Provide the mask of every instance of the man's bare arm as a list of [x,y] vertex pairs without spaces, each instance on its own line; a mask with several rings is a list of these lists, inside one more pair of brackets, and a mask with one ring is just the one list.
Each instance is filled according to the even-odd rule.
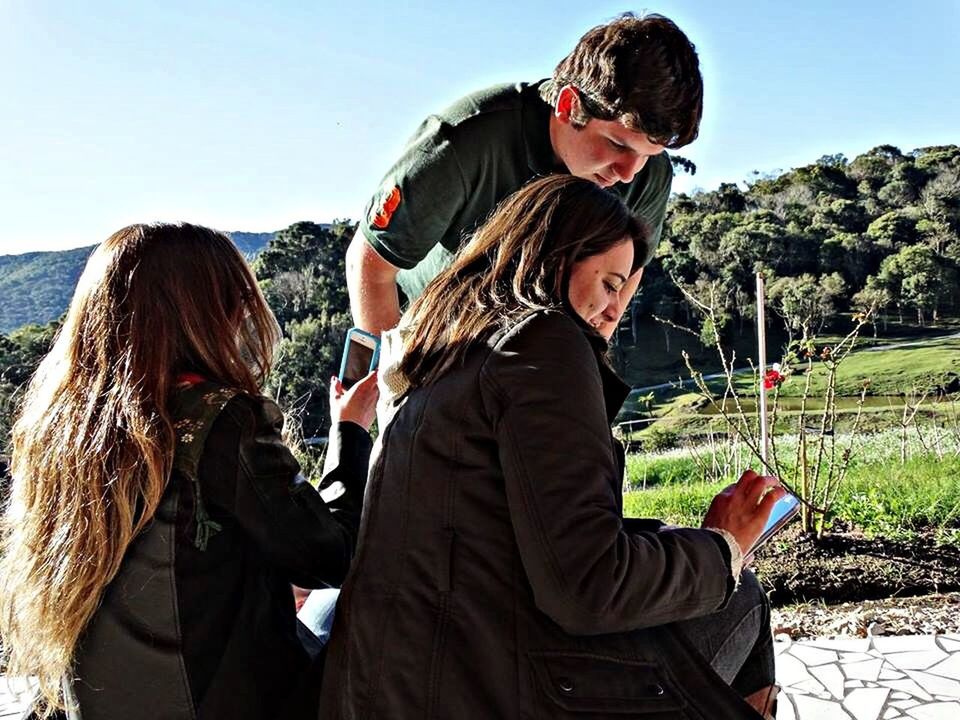
[[352,314],[354,323],[357,327],[377,335],[396,326],[400,317],[399,301],[396,282],[398,268],[380,257],[367,241],[362,231],[358,229],[346,252],[346,276]]

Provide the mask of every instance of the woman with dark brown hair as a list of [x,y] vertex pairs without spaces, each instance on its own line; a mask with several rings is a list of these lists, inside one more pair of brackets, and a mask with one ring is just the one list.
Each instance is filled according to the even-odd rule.
[[340,463],[322,483],[342,493],[328,505],[299,472],[298,464],[281,439],[282,414],[260,390],[270,368],[280,331],[243,257],[226,236],[199,226],[185,225],[132,225],[112,235],[93,252],[83,273],[58,338],[31,381],[13,431],[11,499],[3,517],[0,562],[0,624],[6,673],[37,678],[36,716],[65,715],[86,720],[144,718],[284,718],[315,714],[318,677],[304,643],[311,639],[296,620],[291,583],[311,587],[342,582],[352,556],[365,482],[376,393],[373,374],[346,393],[331,382],[332,432],[339,435]]
[[615,327],[627,299],[618,293],[646,257],[648,235],[617,198],[588,181],[569,176],[552,176],[533,182],[506,200],[407,312],[400,365],[380,370],[385,384],[397,393],[371,473],[355,565],[341,591],[324,680],[320,718],[477,718],[750,718],[768,707],[774,679],[768,608],[753,575],[741,574],[742,550],[753,544],[781,491],[775,480],[747,471],[734,488],[713,500],[703,529],[668,528],[658,521],[622,517],[623,451],[611,436],[610,423],[628,392],[604,360],[607,343],[597,328]]

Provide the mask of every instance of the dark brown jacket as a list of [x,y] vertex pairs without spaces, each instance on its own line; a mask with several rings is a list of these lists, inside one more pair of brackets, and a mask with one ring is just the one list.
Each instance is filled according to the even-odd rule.
[[269,398],[248,396],[208,382],[178,391],[173,404],[177,442],[174,471],[151,525],[129,546],[119,572],[108,588],[78,647],[73,690],[80,705],[68,717],[80,720],[268,720],[312,716],[316,710],[321,668],[309,658],[299,639],[291,582],[308,588],[341,583],[347,572],[355,544],[371,444],[367,431],[351,423],[340,423],[330,431],[339,435],[339,464],[324,478],[323,487],[340,483],[345,491],[328,505],[300,473],[300,467],[280,437],[284,417]]
[[660,522],[622,519],[622,454],[609,426],[627,391],[601,360],[603,342],[588,336],[577,322],[563,312],[540,311],[470,353],[464,366],[409,394],[387,428],[370,474],[356,559],[338,604],[324,680],[320,716],[324,720],[438,718],[454,720],[504,718],[756,718],[754,714],[667,623],[718,610],[732,591],[729,551],[719,534],[693,529],[663,530]]

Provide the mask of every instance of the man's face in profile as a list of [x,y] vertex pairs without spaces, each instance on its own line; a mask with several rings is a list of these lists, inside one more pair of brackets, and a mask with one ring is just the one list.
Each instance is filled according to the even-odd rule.
[[571,174],[594,182],[602,187],[609,187],[619,182],[629,183],[644,166],[650,157],[662,153],[666,147],[651,142],[646,134],[629,129],[617,120],[591,119],[579,129],[572,124],[571,117],[579,102],[577,91],[569,86],[562,89],[557,101],[552,126],[551,139],[555,154]]

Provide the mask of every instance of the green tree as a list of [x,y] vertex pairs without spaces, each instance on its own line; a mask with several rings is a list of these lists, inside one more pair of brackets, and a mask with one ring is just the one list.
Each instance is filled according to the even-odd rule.
[[886,258],[881,265],[880,271],[872,285],[868,282],[868,287],[888,292],[902,314],[903,307],[916,310],[918,323],[924,326],[928,313],[936,323],[940,305],[952,301],[955,292],[956,272],[941,259],[932,248],[925,245],[917,245],[904,248],[897,253]]
[[922,205],[925,215],[932,220],[940,223],[955,233],[960,232],[960,159],[956,159],[949,167],[945,167],[933,177],[925,187],[922,193]]
[[323,433],[328,424],[328,387],[330,375],[337,373],[346,331],[351,325],[344,262],[346,249],[355,230],[355,225],[341,221],[329,226],[308,222],[298,222],[279,232],[257,259],[254,268],[266,298],[277,317],[283,331],[283,337],[268,388],[282,406],[291,410],[300,420],[305,436]]
[[278,401],[299,424],[305,437],[323,434],[329,423],[329,404],[328,396],[329,378],[337,373],[345,336],[352,323],[348,312],[328,313],[321,310],[318,315],[288,322],[284,330],[284,337],[278,349],[270,386]]
[[960,160],[960,148],[956,145],[942,145],[918,148],[911,153],[915,159],[915,167],[920,171],[926,173],[931,172],[935,173],[944,167],[955,166]]
[[850,287],[862,288],[868,277],[876,272],[882,257],[878,248],[863,235],[855,233],[839,233],[824,240],[819,249],[819,266],[821,274],[828,274],[839,270]]
[[62,322],[58,320],[44,325],[28,325],[20,328],[7,335],[0,335],[0,456],[6,455],[13,418],[24,389],[40,362],[49,350]]
[[857,157],[852,161],[847,169],[848,174],[852,181],[857,183],[858,195],[862,198],[871,200],[876,204],[877,194],[891,179],[890,174],[894,164],[902,161],[904,156],[898,148],[890,145],[881,145]]
[[839,232],[862,232],[866,226],[866,218],[863,206],[858,201],[840,198],[832,199],[827,195],[821,195],[821,203],[814,215],[814,224],[832,234]]
[[887,322],[886,311],[892,300],[887,290],[875,283],[868,285],[852,296],[851,305],[856,312],[871,318],[870,322],[873,328],[873,336],[877,337],[877,324],[875,319],[877,315],[881,317],[885,327]]
[[796,277],[782,277],[771,283],[768,295],[768,302],[783,319],[792,337],[799,333],[803,337],[811,337],[819,334],[826,320],[836,313],[838,305],[846,293],[846,283],[837,272],[818,278],[811,274],[806,273]]
[[866,231],[866,236],[880,247],[889,250],[898,250],[903,246],[915,243],[918,238],[916,219],[911,214],[904,210],[896,210],[885,213],[870,223]]

